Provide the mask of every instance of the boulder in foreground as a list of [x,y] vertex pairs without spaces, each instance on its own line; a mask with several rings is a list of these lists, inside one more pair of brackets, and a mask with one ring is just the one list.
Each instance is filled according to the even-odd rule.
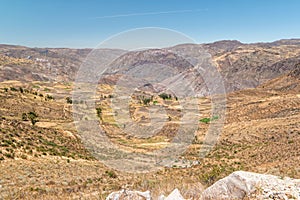
[[202,195],[202,200],[224,200],[247,199],[284,199],[300,199],[300,180],[293,179],[289,178],[282,178],[275,176],[271,175],[267,175],[254,173],[241,171],[237,171],[226,177],[218,181],[214,184],[205,190]]

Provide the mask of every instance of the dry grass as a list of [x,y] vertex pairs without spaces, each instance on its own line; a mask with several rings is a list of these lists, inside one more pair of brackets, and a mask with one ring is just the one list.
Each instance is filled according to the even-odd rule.
[[[71,85],[64,85],[55,86],[43,83],[38,88],[31,85],[23,85],[19,82],[3,83],[2,88],[9,87],[21,87],[36,90],[40,93],[49,93],[57,98],[49,102],[35,94],[0,90],[0,99],[2,106],[0,112],[1,116],[0,155],[4,160],[0,161],[0,198],[5,199],[104,199],[110,192],[125,188],[135,190],[150,190],[154,197],[163,194],[168,194],[177,187],[185,198],[197,199],[205,187],[236,170],[244,170],[300,178],[300,171],[299,167],[300,159],[299,149],[300,141],[300,129],[298,125],[300,105],[300,99],[297,92],[289,92],[267,91],[262,88],[233,93],[228,96],[227,120],[218,143],[206,158],[199,159],[199,150],[202,144],[202,140],[210,124],[200,123],[197,134],[197,138],[183,156],[187,160],[199,160],[200,164],[189,168],[165,168],[156,172],[152,172],[145,174],[131,174],[112,170],[92,158],[82,145],[76,134],[71,117],[71,107],[66,104],[65,99],[69,95],[65,89]],[[172,129],[166,129],[164,134],[145,140],[125,137],[112,120],[102,124],[114,141],[124,148],[132,148],[147,151],[163,147],[155,145],[168,141],[171,136]],[[33,126],[21,120],[21,114],[33,109],[38,113],[40,122]],[[200,98],[201,117],[211,117],[209,100]],[[147,106],[136,103],[133,106],[139,108],[133,113],[138,119],[147,112]],[[169,113],[174,118],[178,117],[178,105],[167,102]],[[103,98],[101,105],[104,110],[109,106],[109,98]],[[164,104],[159,99],[158,104]]]

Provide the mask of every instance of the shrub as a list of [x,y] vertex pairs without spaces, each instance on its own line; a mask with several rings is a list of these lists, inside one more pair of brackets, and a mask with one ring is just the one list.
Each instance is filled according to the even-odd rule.
[[4,88],[4,91],[7,92],[8,92],[8,88]]
[[100,108],[96,108],[97,115],[101,120],[102,109]]
[[144,105],[148,105],[151,101],[151,98],[143,98],[142,101]]
[[73,102],[71,98],[70,97],[66,97],[66,100],[68,104],[72,104]]
[[215,120],[219,119],[219,117],[218,116],[214,116],[211,118],[203,118],[198,121],[208,124],[206,123],[208,123]]
[[45,98],[45,100],[53,100],[54,98],[54,97],[48,94],[47,94]]
[[9,153],[5,153],[4,156],[6,156],[8,158],[14,158],[14,154]]
[[205,123],[206,123],[206,124],[210,122],[210,118],[203,118],[198,121]]
[[26,113],[22,113],[22,120],[24,121],[28,121],[28,118]]
[[35,126],[36,121],[37,122],[39,121],[36,119],[38,116],[34,111],[30,111],[32,112],[27,113],[27,115],[30,120],[33,126],[34,124]]
[[220,178],[221,175],[225,172],[225,168],[220,166],[214,166],[212,169],[200,175],[200,180],[202,180],[205,184],[210,185],[216,181],[216,180]]
[[105,173],[111,178],[117,178],[117,176],[115,172],[113,171],[106,171]]
[[172,98],[171,94],[170,94],[163,93],[159,94],[159,97],[165,100],[166,99],[171,99]]
[[12,87],[9,89],[12,91],[18,91],[16,88]]

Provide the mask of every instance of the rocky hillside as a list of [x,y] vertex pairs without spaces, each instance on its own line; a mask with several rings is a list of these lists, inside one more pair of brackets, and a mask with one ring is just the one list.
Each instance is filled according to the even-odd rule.
[[[160,50],[150,50],[134,52],[130,52],[122,56],[112,63],[111,67],[110,74],[123,74],[132,67],[139,65],[159,64],[168,66],[170,71],[175,70],[179,70],[181,77],[187,79],[192,82],[200,94],[203,93],[204,84],[201,75],[189,70],[192,67],[186,59],[177,55],[191,55],[198,50],[204,50],[210,53],[212,57],[212,62],[218,69],[224,79],[227,92],[256,87],[267,81],[294,70],[296,64],[300,63],[300,40],[294,39],[291,40],[282,40],[269,43],[244,44],[237,41],[221,41],[209,44],[200,44],[198,45],[184,44],[169,48]],[[31,81],[36,80],[41,81],[54,81],[58,82],[74,80],[76,73],[84,59],[91,51],[91,49],[37,48],[29,48],[20,46],[0,45],[0,68],[1,66],[0,80],[16,80]],[[113,54],[118,51],[121,56],[126,51],[114,50],[107,49],[106,54],[108,50]],[[113,83],[116,77],[112,75],[106,82]],[[168,79],[167,84],[173,81]]]
[[51,48],[31,48],[20,46],[4,45],[0,45],[0,62],[1,70],[0,81],[10,80],[31,81],[70,81],[72,77],[74,77],[77,70],[83,60],[91,50],[89,49],[73,49],[59,48],[55,49]]

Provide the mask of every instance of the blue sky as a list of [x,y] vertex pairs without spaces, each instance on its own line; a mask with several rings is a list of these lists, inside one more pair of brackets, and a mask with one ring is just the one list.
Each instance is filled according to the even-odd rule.
[[284,38],[300,38],[300,0],[294,0],[174,0],[97,0],[0,0],[0,43],[9,44],[15,44],[33,47],[73,47],[80,48],[97,46],[100,42],[109,37],[120,32],[135,28],[148,27],[159,27],[173,29],[188,35],[197,41],[198,43],[209,42],[226,39],[235,39],[244,42],[249,42],[272,41]]

